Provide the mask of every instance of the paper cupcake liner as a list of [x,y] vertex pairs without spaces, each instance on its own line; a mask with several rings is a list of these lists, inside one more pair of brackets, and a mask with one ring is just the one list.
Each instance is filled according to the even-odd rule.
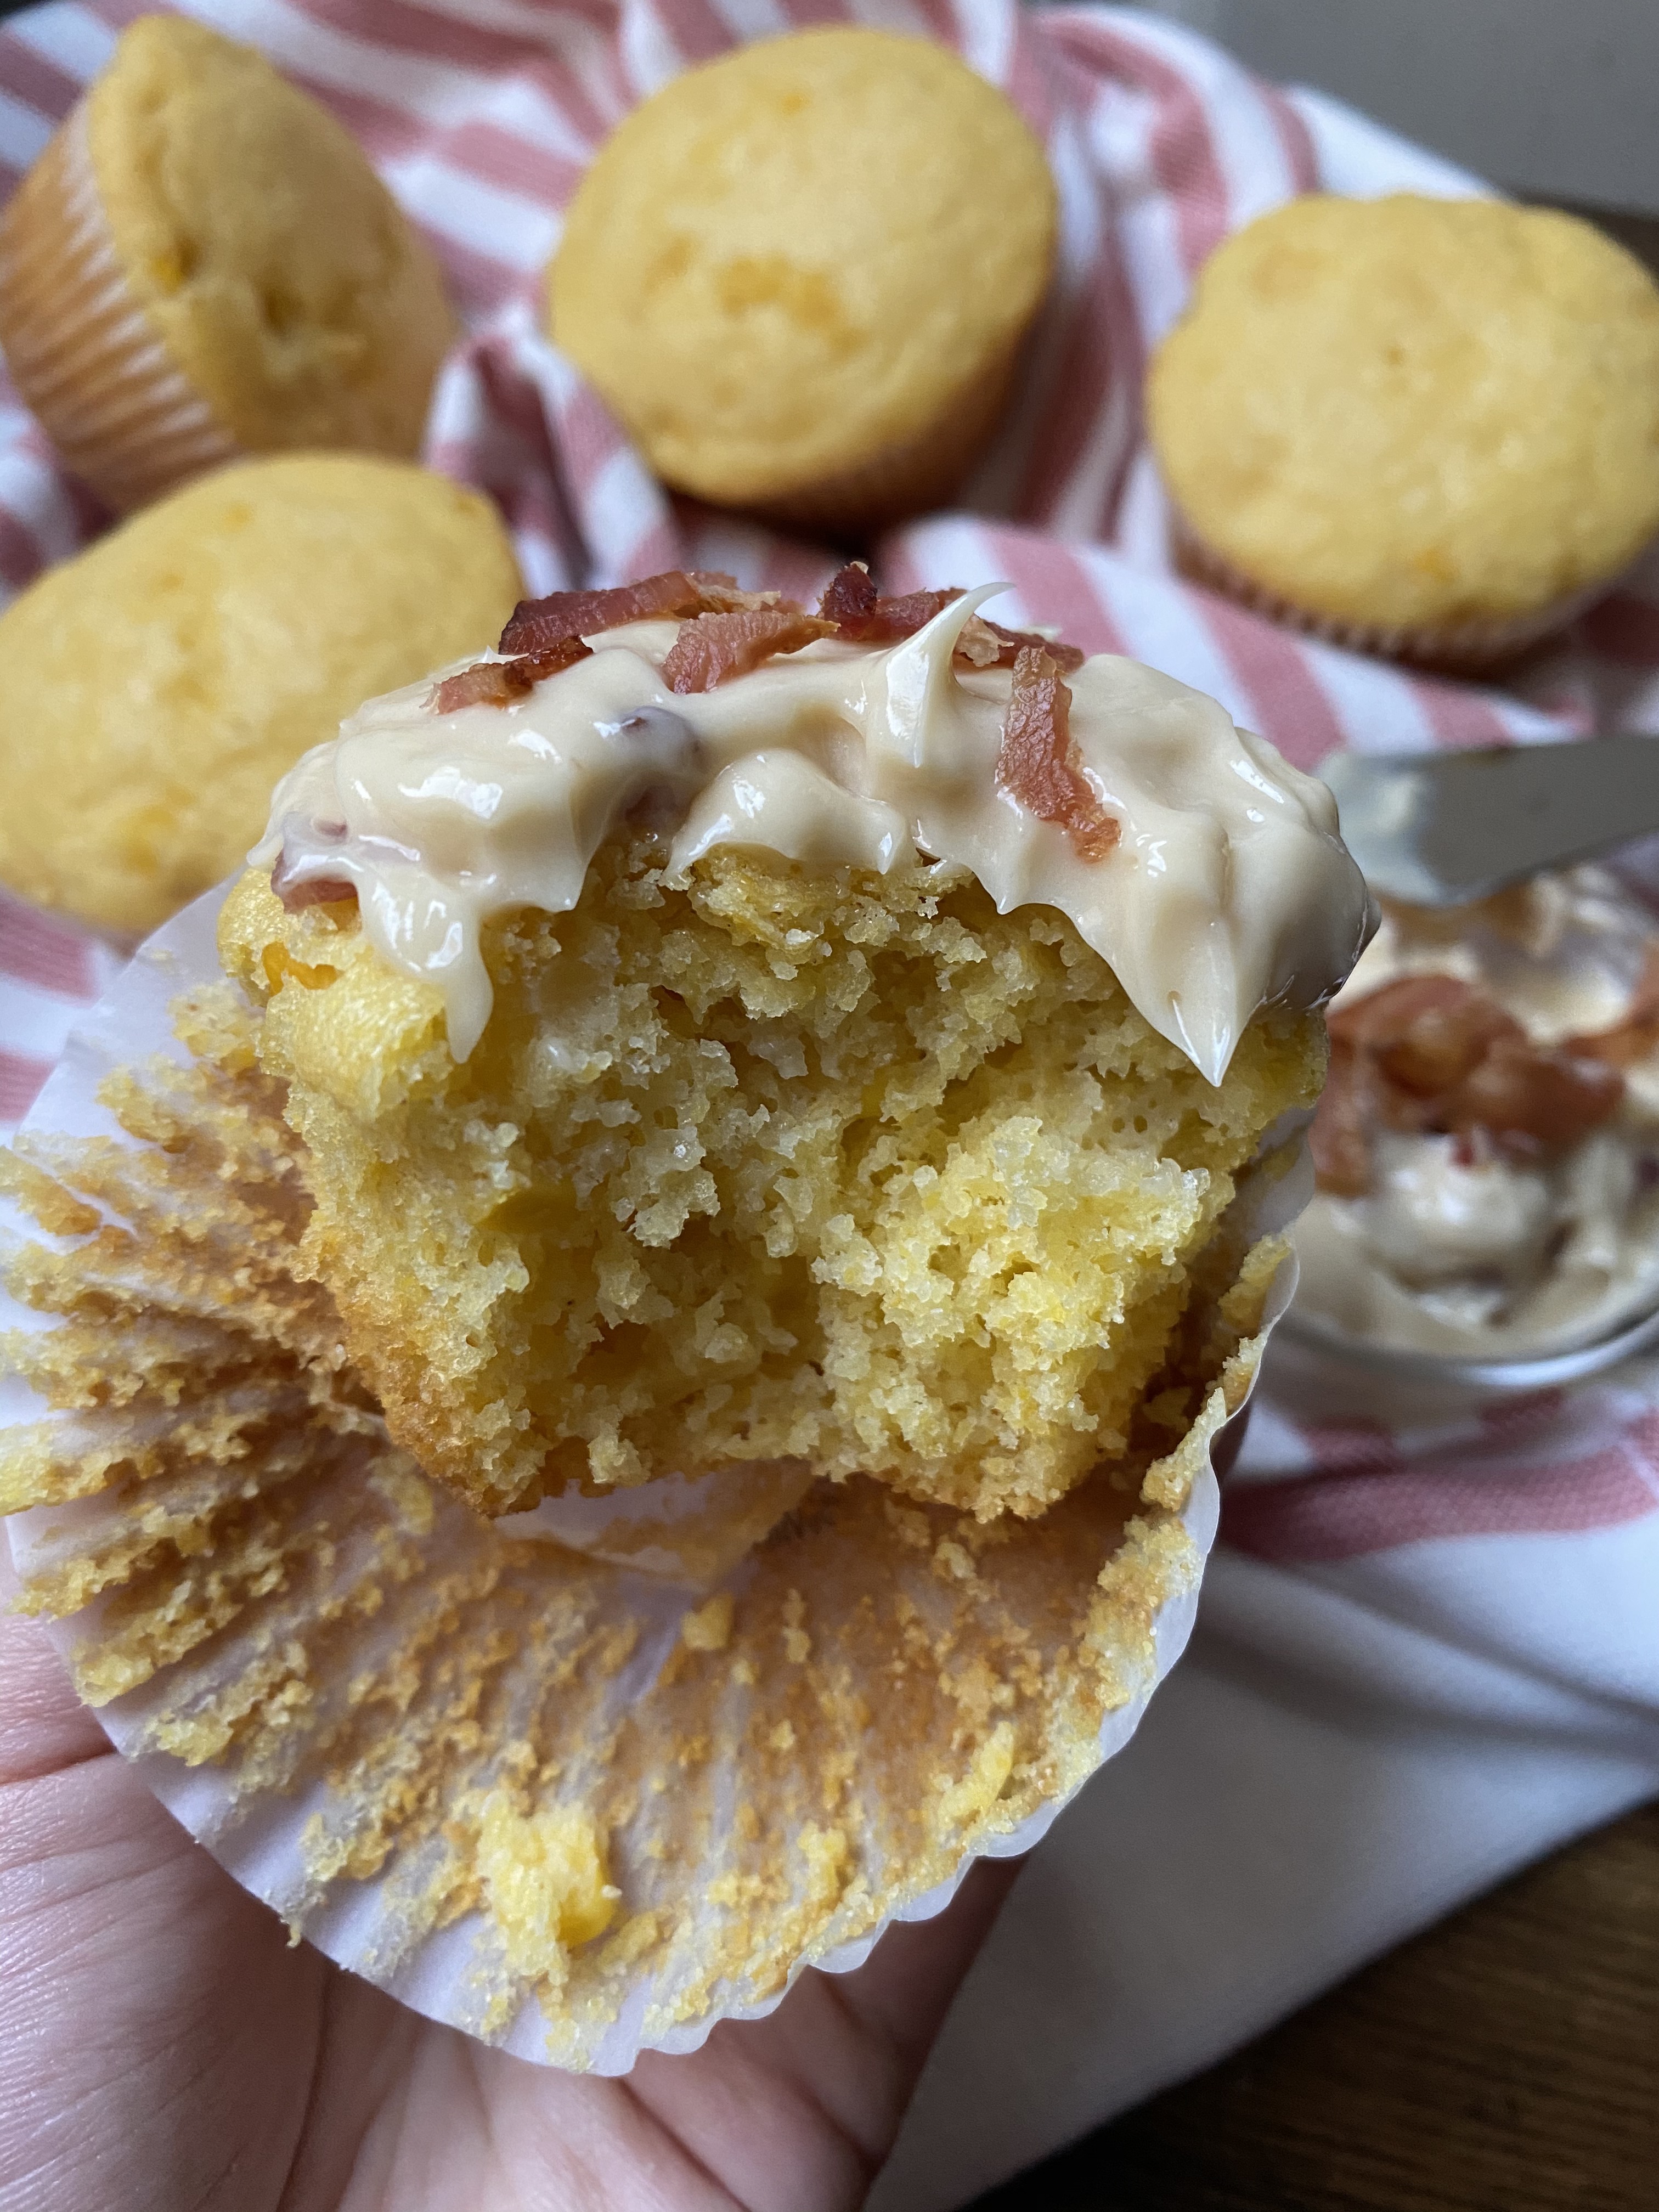
[[1024,335],[977,374],[929,429],[860,464],[781,498],[755,502],[747,508],[761,520],[784,531],[844,541],[859,540],[945,503],[979,458],[1006,403],[1024,342]]
[[238,458],[242,449],[171,358],[127,283],[100,202],[88,142],[85,100],[75,106],[0,216],[0,339],[13,381],[70,469],[118,513],[136,508],[210,469]]
[[1200,538],[1172,504],[1170,513],[1172,549],[1177,568],[1191,580],[1285,626],[1340,647],[1460,676],[1475,676],[1499,668],[1561,630],[1612,588],[1617,578],[1604,579],[1528,617],[1432,625],[1369,625],[1312,614],[1257,583]]
[[[291,1264],[307,1206],[277,1092],[252,1066],[253,1017],[217,977],[214,893],[152,939],[68,1049],[19,1138],[3,1261],[11,1376],[0,1388],[0,1498],[23,1588],[117,1747],[226,1869],[327,1954],[424,2014],[529,2059],[616,2075],[644,2050],[695,2050],[718,2020],[769,2012],[803,1967],[854,1968],[890,1922],[937,1914],[975,1857],[1026,1851],[1098,1765],[1121,1747],[1187,1638],[1218,1508],[1212,1451],[1249,1396],[1267,1334],[1294,1288],[1281,1229],[1307,1192],[1306,1145],[1279,1141],[1244,1183],[1212,1250],[1215,1297],[1194,1310],[1125,1466],[1100,1472],[1037,1521],[979,1523],[862,1480],[804,1487],[784,1469],[752,1513],[782,1516],[733,1561],[731,1489],[554,1502],[534,1533],[478,1520],[395,1448],[347,1362],[331,1302]],[[195,1057],[171,1036],[171,1009],[187,993]]]

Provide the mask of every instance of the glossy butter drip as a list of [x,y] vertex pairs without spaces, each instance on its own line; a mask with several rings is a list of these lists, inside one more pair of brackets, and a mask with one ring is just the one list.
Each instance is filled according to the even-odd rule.
[[659,675],[678,625],[646,621],[592,637],[592,656],[538,684],[520,703],[434,714],[430,680],[368,702],[279,784],[255,866],[283,861],[288,882],[349,881],[372,942],[392,964],[444,990],[452,1052],[465,1060],[483,1032],[492,1001],[480,934],[490,916],[522,907],[566,912],[578,902],[591,857],[622,816],[643,805],[672,824],[672,875],[722,845],[769,850],[814,867],[848,864],[884,872],[954,863],[971,870],[1003,913],[1031,903],[1060,908],[1110,965],[1142,1017],[1218,1083],[1245,1024],[1263,1004],[1318,1005],[1340,985],[1365,940],[1370,912],[1362,878],[1337,837],[1335,805],[1322,785],[1293,769],[1206,697],[1127,659],[1098,655],[1071,676],[1071,730],[1088,778],[1123,830],[1115,850],[1094,861],[997,786],[995,771],[1012,679],[1007,670],[959,671],[951,663],[957,634],[995,586],[964,594],[908,640],[877,650],[825,640],[704,694],[674,696]]

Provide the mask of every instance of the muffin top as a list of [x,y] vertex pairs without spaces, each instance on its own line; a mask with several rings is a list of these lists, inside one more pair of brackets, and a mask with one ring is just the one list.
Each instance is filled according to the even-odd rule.
[[103,212],[128,284],[175,362],[240,442],[251,450],[339,447],[412,455],[420,445],[432,380],[454,329],[438,267],[347,131],[256,53],[183,16],[143,16],[128,29],[86,103],[87,143]]
[[1399,196],[1369,202],[1310,196],[1273,211],[1224,242],[1200,272],[1192,302],[1153,362],[1147,393],[1150,432],[1170,492],[1194,533],[1252,581],[1315,616],[1366,624],[1432,626],[1529,615],[1617,573],[1659,528],[1659,289],[1636,260],[1593,228],[1564,215],[1491,202]]
[[830,28],[761,42],[676,79],[626,118],[601,149],[573,203],[550,283],[552,334],[605,397],[667,482],[719,501],[761,502],[868,461],[925,432],[981,374],[1003,365],[1047,288],[1055,238],[1055,196],[1042,149],[1009,101],[949,52],[924,40],[858,28]]
[[393,969],[442,992],[450,1052],[462,1061],[483,1037],[493,1004],[483,945],[490,921],[522,908],[570,911],[611,827],[647,813],[667,838],[673,878],[726,847],[769,851],[811,867],[935,875],[964,867],[1006,911],[1030,903],[1059,909],[1103,959],[1146,1021],[1217,1085],[1245,1027],[1261,1006],[1320,1004],[1352,965],[1371,927],[1364,880],[1339,839],[1330,793],[1245,732],[1212,700],[1136,663],[1000,629],[975,611],[1000,586],[881,599],[855,566],[835,579],[815,617],[773,594],[744,594],[726,577],[674,571],[609,590],[557,592],[518,608],[495,654],[368,703],[278,785],[255,861],[293,905],[355,899],[377,951]]
[[38,903],[118,931],[144,931],[228,873],[261,832],[272,783],[362,699],[493,638],[520,590],[512,547],[489,500],[410,465],[357,455],[283,456],[233,465],[160,502],[35,583],[0,618],[0,645],[8,674],[0,714],[0,879]]

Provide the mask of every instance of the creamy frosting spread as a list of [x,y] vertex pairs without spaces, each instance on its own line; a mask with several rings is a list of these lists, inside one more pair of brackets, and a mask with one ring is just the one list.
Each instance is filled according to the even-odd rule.
[[1607,1038],[1622,1082],[1615,1106],[1572,1140],[1516,1155],[1478,1127],[1466,1133],[1374,1128],[1368,1188],[1354,1196],[1321,1190],[1294,1232],[1303,1269],[1297,1308],[1371,1343],[1491,1359],[1539,1356],[1594,1340],[1659,1298],[1659,1021],[1650,1012],[1659,948],[1655,920],[1602,871],[1583,867],[1451,915],[1393,908],[1335,1005],[1346,1011],[1407,978],[1451,976],[1520,1024],[1530,1043],[1547,1051],[1589,1048]]
[[1340,841],[1333,799],[1207,697],[1129,659],[1097,655],[1068,677],[1071,731],[1084,777],[1121,831],[1104,857],[1085,858],[1060,825],[1032,813],[998,782],[997,766],[1012,680],[1007,669],[953,666],[957,635],[996,585],[965,593],[901,642],[876,649],[826,637],[707,691],[676,695],[661,672],[680,625],[644,619],[589,636],[592,655],[535,684],[520,700],[434,712],[432,679],[370,702],[283,779],[253,865],[282,864],[285,885],[349,884],[357,893],[363,927],[387,962],[444,991],[451,1051],[465,1060],[483,1032],[492,999],[479,939],[490,916],[526,907],[561,913],[576,905],[592,857],[615,823],[643,806],[672,830],[671,877],[720,846],[763,849],[817,867],[850,864],[882,872],[946,865],[970,869],[1003,913],[1031,903],[1060,908],[1112,968],[1138,1012],[1214,1083],[1221,1079],[1243,1029],[1260,1006],[1319,1005],[1346,976],[1372,924],[1364,884]]

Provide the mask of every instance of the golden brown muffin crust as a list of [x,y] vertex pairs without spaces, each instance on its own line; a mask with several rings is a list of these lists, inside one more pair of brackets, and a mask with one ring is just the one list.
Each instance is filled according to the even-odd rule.
[[157,15],[134,22],[88,99],[88,144],[101,205],[131,290],[176,364],[248,451],[338,447],[412,456],[419,448],[433,378],[456,329],[436,263],[346,130],[257,53],[185,17]]
[[591,379],[667,481],[717,501],[752,504],[787,500],[876,462],[902,471],[908,447],[960,416],[976,441],[1001,397],[1014,350],[1047,287],[1054,252],[1057,202],[1042,148],[1006,99],[939,46],[883,32],[837,27],[763,41],[679,77],[629,116],[603,146],[573,202],[550,282],[550,322],[556,340]]
[[1165,481],[1188,526],[1245,579],[1307,615],[1362,625],[1440,627],[1529,616],[1618,574],[1659,529],[1659,289],[1635,259],[1589,225],[1552,211],[1401,195],[1372,202],[1312,196],[1273,210],[1223,243],[1201,271],[1191,305],[1154,360],[1146,393],[1150,429]]
[[33,902],[113,931],[144,932],[230,872],[263,830],[272,784],[308,746],[325,740],[360,701],[491,641],[521,588],[511,546],[495,507],[483,495],[405,463],[337,454],[285,456],[235,465],[162,501],[31,586],[0,617],[6,682],[0,704],[0,879]]

